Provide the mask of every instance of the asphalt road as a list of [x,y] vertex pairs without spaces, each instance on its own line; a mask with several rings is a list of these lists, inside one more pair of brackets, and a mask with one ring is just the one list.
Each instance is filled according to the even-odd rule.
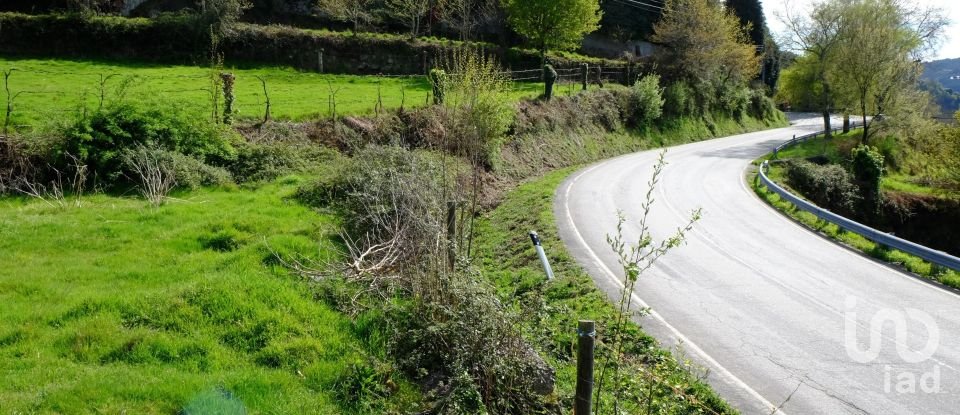
[[[801,227],[762,202],[745,183],[749,163],[793,135],[818,130],[819,120],[806,118],[789,128],[740,135],[670,148],[650,220],[654,237],[663,239],[685,222],[693,208],[703,208],[703,216],[685,246],[675,249],[641,278],[634,292],[635,300],[651,308],[651,314],[638,320],[667,347],[681,346],[685,355],[706,368],[707,381],[742,413],[821,414],[960,414],[960,295],[876,262]],[[613,299],[620,296],[622,273],[605,237],[616,229],[618,210],[627,215],[626,239],[637,239],[641,206],[657,151],[648,151],[603,161],[572,175],[557,190],[554,208],[563,241],[578,261]]]

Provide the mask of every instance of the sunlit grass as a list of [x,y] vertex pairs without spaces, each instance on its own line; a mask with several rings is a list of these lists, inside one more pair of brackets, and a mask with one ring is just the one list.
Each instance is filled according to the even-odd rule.
[[[309,285],[283,267],[277,257],[321,260],[333,255],[318,242],[327,240],[332,217],[318,214],[284,198],[294,191],[299,180],[291,178],[253,190],[203,190],[181,194],[158,209],[137,198],[97,195],[83,198],[81,207],[56,208],[35,200],[0,198],[0,363],[0,413],[176,413],[184,408],[242,407],[253,413],[342,413],[349,402],[337,394],[337,383],[355,363],[363,364],[379,353],[355,335],[349,319],[317,301]],[[398,379],[401,388],[392,405],[415,400],[413,388]]]
[[[211,95],[211,76],[219,73],[208,68],[192,66],[165,66],[141,64],[51,59],[22,59],[0,58],[0,70],[16,69],[10,77],[10,87],[14,100],[14,124],[29,127],[50,118],[96,110],[100,104],[102,91],[107,104],[123,100],[129,102],[163,100],[194,109],[199,114],[211,114],[213,106]],[[266,99],[259,76],[266,81],[271,107],[271,115],[276,118],[298,120],[330,116],[335,110],[338,115],[354,115],[373,114],[378,108],[387,109],[422,107],[430,103],[432,86],[425,76],[389,77],[322,74],[275,67],[229,68],[223,70],[235,74],[235,106],[239,118],[256,119],[263,117],[266,107]],[[541,83],[513,83],[503,98],[511,102],[540,95],[543,87]],[[105,81],[101,89],[101,78]]]

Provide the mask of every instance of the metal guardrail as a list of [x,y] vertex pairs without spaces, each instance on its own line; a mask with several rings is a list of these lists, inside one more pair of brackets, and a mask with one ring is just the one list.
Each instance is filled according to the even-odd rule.
[[[825,131],[821,131],[797,137],[796,135],[791,139],[775,147],[773,151],[774,159],[778,156],[779,151],[805,141],[816,138],[817,136],[825,134]],[[852,122],[849,127],[849,130],[851,130],[863,128],[863,122]],[[844,131],[842,127],[831,129],[831,133],[835,133]]]
[[766,171],[769,167],[768,161],[764,161],[759,170],[759,176],[762,183],[769,189],[801,209],[811,213],[821,219],[834,224],[845,230],[858,234],[876,243],[914,255],[934,264],[960,271],[960,259],[947,253],[929,248],[891,235],[851,220],[821,208],[791,193],[775,183],[767,177]]

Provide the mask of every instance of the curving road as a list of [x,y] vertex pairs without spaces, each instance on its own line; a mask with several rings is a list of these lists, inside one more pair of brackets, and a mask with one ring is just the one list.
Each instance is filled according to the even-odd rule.
[[[960,413],[960,295],[873,261],[801,227],[763,203],[745,183],[749,163],[793,135],[818,130],[820,119],[803,119],[790,127],[671,147],[651,215],[653,236],[663,238],[683,223],[693,209],[702,207],[704,215],[685,245],[674,250],[639,280],[634,299],[653,311],[639,322],[666,347],[681,346],[687,356],[708,370],[707,381],[734,406],[747,414],[953,414]],[[582,266],[613,299],[619,297],[621,272],[604,239],[615,228],[619,209],[631,220],[626,227],[627,238],[636,240],[640,208],[657,151],[647,151],[600,162],[570,176],[557,190],[554,208],[563,241]]]

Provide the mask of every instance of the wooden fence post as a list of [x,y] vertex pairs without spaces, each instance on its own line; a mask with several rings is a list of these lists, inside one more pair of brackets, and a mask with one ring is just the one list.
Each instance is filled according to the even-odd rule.
[[588,320],[580,320],[577,328],[578,340],[577,371],[576,393],[575,398],[574,415],[589,415],[591,411],[594,377],[594,362],[595,322]]
[[581,66],[582,88],[585,92],[588,88],[589,76],[589,65],[586,63],[582,63]]

